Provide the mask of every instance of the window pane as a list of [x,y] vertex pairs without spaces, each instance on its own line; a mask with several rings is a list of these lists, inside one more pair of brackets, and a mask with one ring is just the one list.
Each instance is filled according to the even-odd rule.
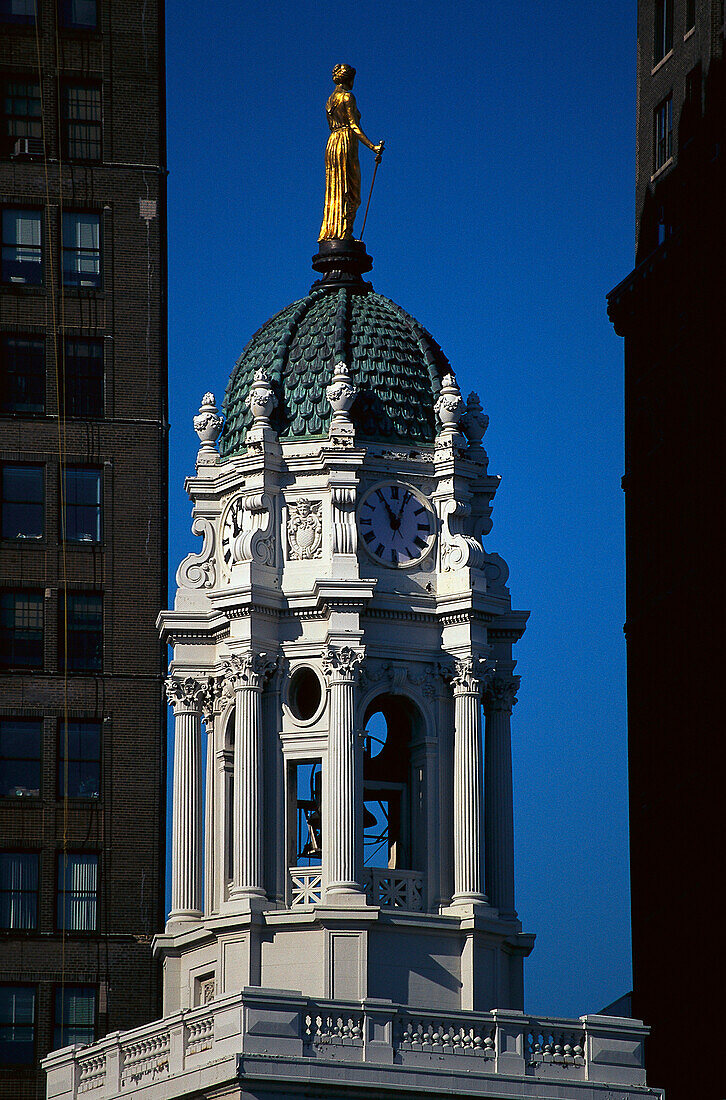
[[4,412],[33,413],[43,413],[45,409],[45,345],[44,340],[30,337],[3,335],[0,350],[0,409]]
[[65,285],[85,287],[101,287],[100,269],[100,219],[98,214],[76,213],[63,213],[63,280]]
[[7,22],[11,22],[23,24],[33,24],[35,21],[35,0],[0,0],[0,20]]
[[33,987],[2,985],[0,989],[0,1064],[5,1065],[31,1064],[34,1060],[34,1039],[35,993]]
[[80,29],[93,29],[97,27],[97,5],[96,0],[61,0],[61,24],[65,27]]
[[70,721],[67,723],[61,722],[59,734],[58,769],[58,797],[98,798],[100,794],[100,771],[101,723],[90,721]]
[[696,9],[695,0],[687,0],[686,7],[686,31],[695,25],[695,7]]
[[31,720],[6,718],[0,720],[0,797],[27,797],[40,795],[40,784],[41,766],[40,761],[42,725],[40,720]]
[[[102,666],[102,598],[99,594],[85,594],[69,595],[67,601],[67,619],[68,669],[78,671],[100,671]],[[63,636],[63,605],[60,609],[61,621],[59,625],[60,663],[62,668],[64,655]]]
[[54,1049],[74,1044],[85,1045],[94,1041],[95,1036],[96,988],[92,986],[65,986],[56,989],[55,1008]]
[[41,100],[40,85],[36,80],[10,79],[5,82],[3,89],[3,128],[0,145],[3,155],[8,155],[14,152],[16,143],[20,138],[42,139]]
[[42,281],[41,226],[41,212],[15,209],[5,209],[2,213],[2,281],[8,283],[30,284],[39,285]]
[[654,125],[655,151],[654,161],[656,170],[663,166],[672,155],[672,97],[670,96],[655,109]]
[[97,469],[70,467],[65,470],[65,537],[67,541],[97,543],[101,541],[101,517],[102,513],[101,500],[101,471]]
[[38,853],[0,852],[0,928],[7,930],[34,929],[37,925],[38,865],[39,860]]
[[57,914],[58,928],[70,931],[91,931],[96,929],[98,856],[94,855],[67,853],[58,853],[58,895]]
[[23,592],[5,592],[0,595],[0,664],[4,667],[43,667],[43,598],[40,594]]
[[4,539],[27,538],[42,538],[44,531],[44,490],[43,479],[44,471],[42,466],[17,466],[6,464],[1,468],[2,486],[1,504],[2,512],[1,532]]
[[97,161],[101,159],[101,96],[99,88],[85,85],[71,85],[64,89],[64,116],[66,155],[71,159],[79,159]]
[[65,387],[66,415],[98,417],[103,416],[103,384],[104,378],[103,349],[101,340],[67,339],[64,345]]

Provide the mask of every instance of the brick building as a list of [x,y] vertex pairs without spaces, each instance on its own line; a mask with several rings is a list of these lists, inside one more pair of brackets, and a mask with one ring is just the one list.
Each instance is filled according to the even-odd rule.
[[163,923],[164,736],[162,658],[154,621],[166,598],[167,480],[166,329],[166,237],[163,6],[155,0],[0,0],[0,215],[2,223],[0,309],[0,1097],[44,1096],[44,1077],[36,1064],[49,1049],[141,1023],[158,1014],[158,976],[149,951],[151,936]]
[[[726,1070],[719,1058],[674,1058],[674,1040],[681,1032],[684,1007],[698,1007],[715,1035],[726,1027],[723,991],[726,979],[720,936],[723,789],[726,778],[720,674],[726,656],[725,611],[726,392],[723,317],[726,276],[726,93],[724,77],[724,0],[640,0],[638,7],[638,102],[636,175],[637,237],[635,269],[609,296],[609,312],[617,332],[625,338],[625,372],[627,620],[634,1013],[653,1027],[648,1052],[648,1075],[665,1087],[668,1100],[692,1097],[721,1100],[726,1093]],[[681,943],[686,919],[699,947],[686,953]]]

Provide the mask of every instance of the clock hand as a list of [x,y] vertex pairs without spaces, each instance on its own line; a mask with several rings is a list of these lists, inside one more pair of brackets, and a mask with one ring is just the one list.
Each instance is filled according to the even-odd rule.
[[407,503],[409,498],[411,497],[411,493],[407,490],[405,494],[400,508],[397,517],[399,527],[402,515]]
[[392,528],[395,529],[396,523],[396,518],[390,506],[384,496],[382,492],[378,489],[377,494],[384,505],[389,517],[390,523]]

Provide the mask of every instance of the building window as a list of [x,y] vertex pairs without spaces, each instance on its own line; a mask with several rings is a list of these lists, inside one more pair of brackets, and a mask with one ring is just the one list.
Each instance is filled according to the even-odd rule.
[[39,797],[41,777],[41,748],[42,724],[40,720],[4,718],[0,720],[0,797]]
[[10,208],[2,210],[2,282],[12,284],[40,285],[42,281],[41,218],[40,211]]
[[0,468],[1,490],[0,498],[1,518],[1,531],[3,539],[41,539],[44,532],[44,467],[37,465],[19,465],[3,464]]
[[31,930],[37,928],[38,879],[39,857],[37,853],[0,851],[0,928],[7,930]]
[[654,38],[654,64],[658,63],[673,48],[673,0],[656,0],[655,7]]
[[54,1048],[57,1049],[74,1044],[88,1045],[94,1041],[96,1029],[95,1025],[96,1009],[96,988],[92,986],[65,985],[56,988],[54,1012]]
[[3,334],[0,346],[0,410],[4,413],[43,413],[45,409],[45,341],[31,336]]
[[63,94],[63,119],[65,154],[68,159],[90,161],[101,161],[101,94],[99,86],[85,85],[66,85]]
[[98,214],[82,212],[62,213],[63,284],[67,286],[86,287],[101,287],[100,218]]
[[41,95],[40,84],[35,80],[11,78],[5,81],[3,89],[3,110],[2,143],[0,147],[0,154],[9,155],[15,151],[16,142],[20,139],[27,138],[42,142]]
[[66,28],[83,30],[96,29],[98,24],[98,13],[96,0],[60,0],[60,17],[61,25]]
[[685,102],[688,107],[700,109],[701,105],[702,87],[702,67],[700,61],[687,73],[685,81]]
[[662,167],[672,156],[672,96],[669,96],[656,107],[654,113],[654,158],[656,171]]
[[87,672],[100,671],[102,667],[102,645],[103,641],[102,620],[102,596],[93,593],[69,594],[67,598],[67,666],[65,661],[64,630],[64,606],[61,598],[59,632],[60,649],[59,662],[61,668],[66,667],[72,671],[83,671]]
[[695,26],[696,16],[696,5],[695,0],[686,0],[686,32]]
[[101,723],[92,721],[70,721],[60,723],[58,762],[58,798],[99,798],[100,792]]
[[0,985],[0,1066],[27,1065],[34,1063],[35,1017],[35,990],[33,986],[13,985]]
[[57,889],[57,922],[59,930],[72,931],[94,931],[97,926],[97,900],[98,858],[96,854],[66,853],[58,853]]
[[102,507],[101,503],[102,483],[102,471],[98,469],[79,467],[68,467],[63,471],[64,488],[65,522],[61,535],[69,542],[100,543],[102,535]]
[[103,416],[103,392],[104,380],[103,347],[101,340],[69,338],[65,340],[64,348],[65,403],[67,416],[99,417]]
[[0,667],[11,668],[39,668],[43,666],[43,597],[40,593],[8,591],[0,594]]
[[34,24],[35,20],[36,0],[0,0],[0,21],[19,24]]

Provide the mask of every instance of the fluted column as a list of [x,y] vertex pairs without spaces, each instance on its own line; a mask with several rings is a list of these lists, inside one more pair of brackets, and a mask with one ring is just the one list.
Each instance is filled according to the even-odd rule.
[[201,774],[201,720],[203,685],[191,677],[184,678],[172,676],[167,679],[166,686],[167,697],[174,710],[175,724],[172,812],[172,858],[171,909],[168,922],[200,918],[202,908],[202,797]]
[[323,669],[328,678],[330,691],[328,750],[326,773],[326,818],[324,822],[324,854],[326,865],[326,894],[360,893],[360,886],[356,880],[356,813],[357,807],[355,723],[355,691],[364,653],[348,646],[337,649],[329,648],[323,660]]
[[456,661],[452,684],[455,708],[454,725],[454,888],[453,903],[486,903],[482,864],[482,812],[483,790],[481,737],[481,699],[482,683],[479,673],[481,663],[478,659],[467,658]]
[[485,720],[485,841],[486,887],[490,903],[497,908],[504,919],[512,919],[516,916],[514,887],[514,837],[511,742],[511,714],[519,681],[518,677],[495,676],[487,685],[484,698]]
[[206,761],[204,815],[204,884],[203,893],[205,914],[211,914],[215,909],[215,871],[217,860],[221,857],[217,854],[216,817],[217,785],[215,781],[215,751],[216,729],[219,707],[220,683],[216,677],[209,677],[205,684],[202,699],[202,715],[204,722],[206,738]]
[[264,897],[263,842],[264,825],[263,816],[262,692],[265,680],[275,663],[265,654],[235,654],[225,664],[225,673],[233,688],[235,695],[234,803],[233,812],[234,866],[231,894],[233,898]]

